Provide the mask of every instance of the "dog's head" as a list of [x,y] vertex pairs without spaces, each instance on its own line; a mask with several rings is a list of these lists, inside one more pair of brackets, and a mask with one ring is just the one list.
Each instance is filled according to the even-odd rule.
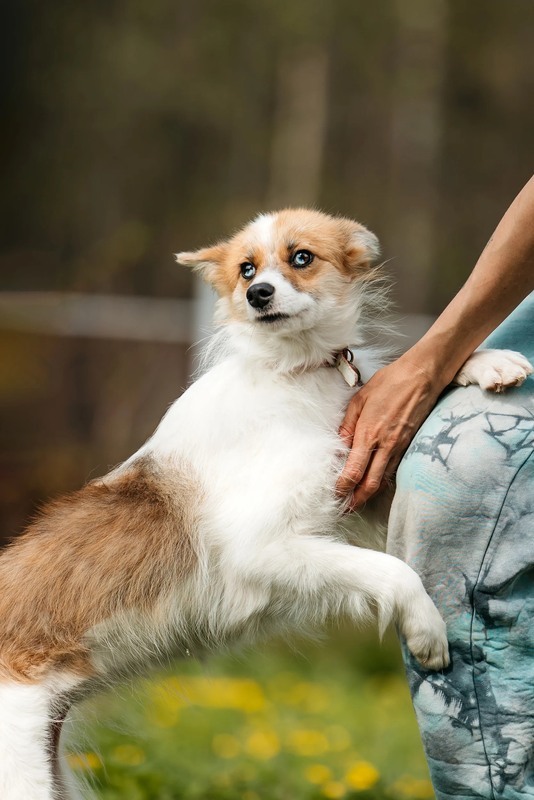
[[219,293],[219,318],[224,322],[247,327],[248,339],[258,343],[280,341],[313,345],[313,351],[322,350],[321,358],[334,349],[346,346],[353,331],[359,305],[372,265],[379,253],[378,241],[374,235],[360,224],[345,218],[333,217],[317,211],[304,209],[287,209],[279,212],[260,215],[230,239],[194,252],[179,253],[176,257],[179,262],[195,268]]

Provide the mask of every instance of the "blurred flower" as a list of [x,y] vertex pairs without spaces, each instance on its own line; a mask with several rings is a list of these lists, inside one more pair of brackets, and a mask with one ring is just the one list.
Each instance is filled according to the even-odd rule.
[[220,678],[184,678],[183,683],[183,689],[192,703],[213,708],[232,708],[251,713],[263,710],[266,704],[265,696],[262,689],[258,683],[250,679]]
[[236,737],[228,734],[217,734],[212,741],[212,749],[217,756],[227,759],[235,758],[239,753],[241,748],[239,742]]
[[67,757],[67,762],[71,768],[81,770],[94,770],[100,768],[102,765],[100,758],[95,752],[87,752],[86,753],[74,754],[69,754]]
[[346,794],[346,788],[344,784],[340,782],[336,781],[330,781],[322,786],[322,794],[326,797],[335,800],[342,797]]
[[297,729],[290,733],[287,740],[288,746],[292,750],[299,755],[304,756],[314,756],[321,755],[329,750],[329,743],[324,733],[318,730],[304,729]]
[[145,761],[145,753],[141,748],[133,744],[123,744],[114,748],[112,752],[114,759],[121,764],[129,766],[137,766],[141,764]]
[[184,707],[196,705],[203,707],[222,709],[236,709],[248,714],[263,711],[266,706],[266,700],[262,689],[258,683],[249,679],[211,678],[183,676],[162,680],[151,689],[150,696],[152,703],[146,712],[148,720],[157,727],[165,728],[172,727],[177,723],[180,710]]
[[280,741],[275,731],[268,729],[263,730],[259,729],[250,734],[246,740],[245,745],[245,749],[249,754],[258,759],[267,760],[277,755],[280,750]]
[[177,723],[180,709],[185,705],[183,697],[183,692],[179,683],[175,678],[169,678],[160,681],[151,687],[149,695],[151,702],[147,709],[146,714],[148,721],[157,727],[164,728],[168,728],[172,727]]
[[350,788],[357,790],[362,790],[369,789],[377,783],[381,775],[374,765],[366,761],[357,761],[351,766],[346,775],[345,779]]
[[308,782],[313,784],[320,785],[325,783],[331,779],[331,770],[326,765],[320,764],[312,764],[307,766],[304,772],[305,777]]

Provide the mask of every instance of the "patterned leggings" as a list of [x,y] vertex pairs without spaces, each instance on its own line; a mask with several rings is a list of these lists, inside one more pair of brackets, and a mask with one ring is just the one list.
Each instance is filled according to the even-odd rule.
[[[534,798],[534,375],[520,387],[496,396],[474,387],[454,388],[442,398],[413,441],[402,462],[397,475],[397,491],[391,512],[387,551],[407,561],[417,572],[447,622],[452,666],[439,673],[425,672],[404,649],[406,667],[421,735],[438,800],[472,798]],[[484,346],[518,350],[534,361],[534,292],[489,338]]]

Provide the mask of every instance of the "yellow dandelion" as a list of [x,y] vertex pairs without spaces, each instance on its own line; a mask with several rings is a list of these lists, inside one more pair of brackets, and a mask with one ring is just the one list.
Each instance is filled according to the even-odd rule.
[[237,738],[228,734],[217,734],[212,741],[212,748],[215,754],[221,758],[230,759],[234,758],[240,753],[240,744]]
[[338,781],[331,781],[324,784],[322,788],[322,793],[326,798],[330,798],[332,800],[337,800],[337,798],[342,798],[346,793],[346,788],[344,784]]
[[160,728],[170,728],[175,726],[178,721],[180,710],[188,704],[184,697],[184,690],[179,680],[175,678],[168,678],[160,681],[151,687],[149,694],[150,703],[146,711],[147,720],[153,725]]
[[274,731],[267,729],[263,730],[259,729],[250,734],[246,740],[245,745],[245,750],[254,757],[263,760],[267,760],[272,758],[278,754],[280,750],[280,742],[278,736]]
[[180,693],[180,686],[178,681],[171,679],[160,682],[151,688],[149,695],[150,701],[150,709],[155,711],[156,716],[171,717],[176,721],[179,711],[186,703]]
[[329,750],[329,743],[324,733],[320,731],[307,729],[298,729],[291,732],[288,737],[288,747],[297,754],[303,756],[316,756],[321,755]]
[[418,779],[411,776],[401,776],[390,788],[403,797],[408,797],[412,800],[431,800],[435,797],[433,787],[430,781],[426,779]]
[[159,681],[151,686],[150,696],[152,701],[162,705],[169,706],[177,710],[189,704],[186,696],[183,681],[176,677],[170,677]]
[[143,763],[146,758],[144,751],[139,747],[133,744],[123,744],[125,745],[120,745],[114,748],[112,752],[114,759],[121,764],[129,766],[137,766]]
[[350,788],[359,791],[365,790],[374,786],[380,778],[380,774],[374,765],[366,761],[357,761],[351,766],[346,775],[345,779]]
[[256,682],[249,679],[214,678],[209,679],[199,678],[191,678],[184,681],[184,686],[187,696],[191,698],[191,702],[205,707],[227,709],[237,709],[249,713],[261,711],[265,708],[266,702],[262,687]]
[[248,790],[250,791],[245,791],[242,796],[243,800],[260,800],[260,796],[254,791]]
[[74,754],[69,754],[67,757],[67,761],[70,767],[77,770],[94,770],[100,768],[102,765],[100,758],[95,752],[87,752],[86,753]]
[[307,766],[304,772],[305,777],[308,782],[318,786],[329,781],[332,775],[330,770],[326,765],[320,764],[312,764]]

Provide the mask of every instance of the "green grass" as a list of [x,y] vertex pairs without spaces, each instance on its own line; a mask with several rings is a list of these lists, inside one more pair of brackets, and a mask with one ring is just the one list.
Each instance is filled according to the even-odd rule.
[[75,771],[88,777],[102,800],[300,800],[316,800],[320,798],[425,800],[433,796],[396,643],[391,637],[381,647],[372,636],[345,631],[318,645],[302,645],[298,654],[279,644],[266,646],[256,652],[210,659],[206,664],[179,661],[169,669],[119,692],[98,697],[82,709],[83,726],[69,760]]

